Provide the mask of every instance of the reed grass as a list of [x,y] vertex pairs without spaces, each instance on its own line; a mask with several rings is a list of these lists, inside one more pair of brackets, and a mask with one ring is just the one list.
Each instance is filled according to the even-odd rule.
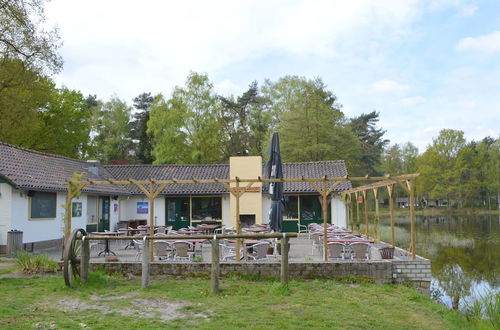
[[16,255],[16,263],[22,273],[28,274],[32,274],[51,273],[56,272],[57,268],[57,263],[54,261],[49,259],[48,255],[44,254],[34,254],[26,252],[18,252]]

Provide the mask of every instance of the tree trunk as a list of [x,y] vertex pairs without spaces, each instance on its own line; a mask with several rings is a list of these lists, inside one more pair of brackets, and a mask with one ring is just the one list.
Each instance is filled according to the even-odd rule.
[[452,307],[454,310],[458,310],[459,306],[460,297],[458,296],[453,296],[452,299]]

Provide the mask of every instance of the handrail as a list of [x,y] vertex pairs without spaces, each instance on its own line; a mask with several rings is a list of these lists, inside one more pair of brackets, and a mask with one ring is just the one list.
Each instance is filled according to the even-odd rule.
[[272,233],[270,234],[218,234],[188,235],[177,235],[155,236],[93,236],[89,235],[83,236],[87,240],[127,240],[134,239],[159,240],[182,239],[235,239],[239,238],[248,239],[256,238],[254,239],[275,238],[284,238],[285,236],[289,238],[294,238],[298,237],[298,233]]

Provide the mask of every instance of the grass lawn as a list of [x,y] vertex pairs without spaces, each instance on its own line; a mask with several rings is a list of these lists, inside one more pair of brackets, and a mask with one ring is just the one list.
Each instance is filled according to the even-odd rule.
[[274,280],[231,277],[223,279],[221,283],[222,293],[218,295],[210,294],[210,279],[191,278],[153,279],[151,287],[147,289],[140,289],[140,279],[128,279],[107,276],[101,273],[91,273],[89,284],[73,289],[65,288],[61,275],[23,278],[0,278],[0,329],[23,328],[37,328],[41,329],[62,328],[121,329],[144,328],[225,328],[229,329],[242,328],[260,329],[281,328],[378,328],[382,329],[423,328],[438,329],[467,328],[467,320],[460,314],[435,303],[429,298],[403,286],[379,285],[369,283],[330,280],[292,281],[287,289]]

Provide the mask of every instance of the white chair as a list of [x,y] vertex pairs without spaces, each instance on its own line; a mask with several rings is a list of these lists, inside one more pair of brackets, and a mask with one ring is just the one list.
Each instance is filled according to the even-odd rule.
[[309,237],[309,230],[307,225],[298,224],[298,233],[300,237],[300,234],[307,234]]
[[219,247],[220,249],[219,254],[220,252],[220,257],[222,260],[223,261],[232,260],[236,260],[236,246],[232,245],[228,245],[224,240],[223,243],[219,243]]

